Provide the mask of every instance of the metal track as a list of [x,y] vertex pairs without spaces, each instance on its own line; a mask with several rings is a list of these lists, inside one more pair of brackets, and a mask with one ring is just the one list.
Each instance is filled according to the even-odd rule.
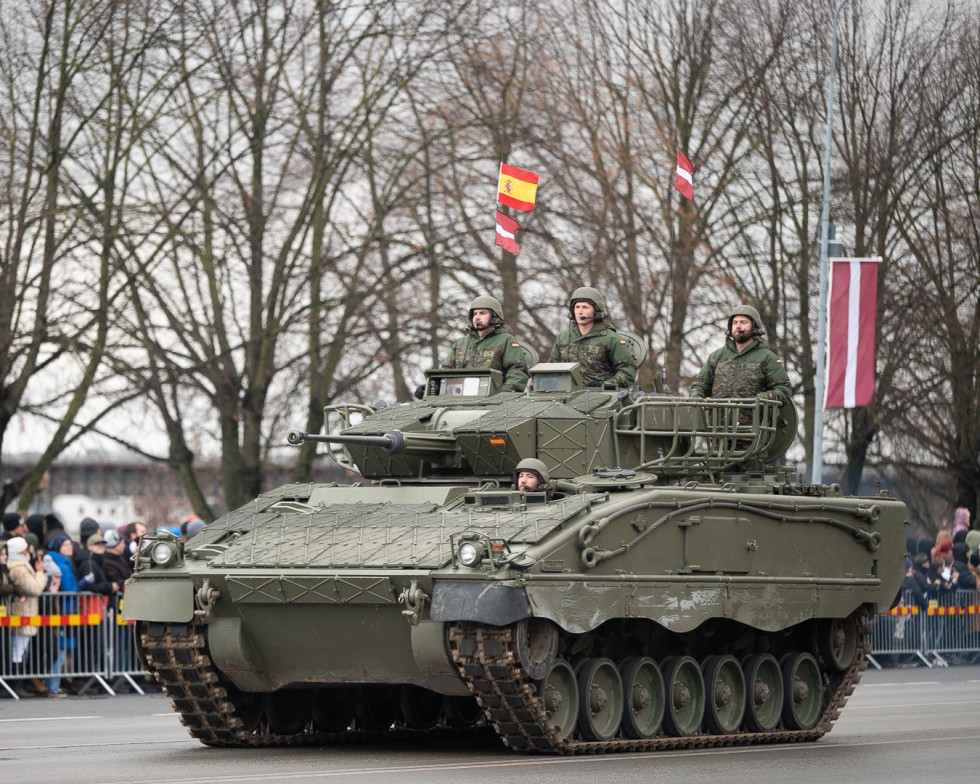
[[[618,740],[587,742],[559,738],[555,727],[549,721],[537,688],[517,661],[512,627],[496,627],[470,623],[450,624],[449,644],[452,657],[490,724],[508,747],[517,750],[569,754],[659,750],[792,742],[816,740],[829,731],[866,667],[869,636],[867,618],[861,615],[856,657],[848,671],[830,680],[825,711],[813,730],[655,738],[647,740]],[[254,747],[348,743],[435,735],[474,737],[479,731],[439,727],[434,730],[393,729],[384,731],[348,730],[340,732],[317,732],[310,722],[299,734],[274,734],[263,717],[246,721],[246,710],[260,710],[260,706],[247,706],[232,696],[207,654],[206,627],[197,622],[186,624],[143,624],[138,627],[139,642],[149,667],[191,735],[207,745],[221,747]]]
[[[206,626],[197,622],[186,624],[154,624],[143,622],[138,625],[138,638],[149,669],[172,702],[173,709],[180,714],[180,720],[192,736],[206,745],[220,747],[260,747],[294,745],[335,744],[383,740],[387,741],[425,737],[452,738],[486,736],[486,726],[471,728],[437,727],[430,730],[399,728],[379,731],[359,729],[329,732],[316,731],[311,720],[301,732],[293,734],[273,733],[264,717],[250,719],[247,726],[243,717],[246,710],[261,711],[261,702],[249,706],[229,693],[234,687],[224,685],[206,650]],[[263,695],[241,695],[260,700]]]
[[524,670],[517,658],[513,627],[497,627],[473,623],[453,623],[449,630],[450,651],[463,679],[483,709],[488,720],[506,745],[515,750],[566,754],[646,751],[813,741],[829,732],[867,666],[870,632],[866,615],[858,615],[858,637],[854,662],[848,670],[831,678],[826,688],[824,700],[826,706],[816,726],[810,730],[777,730],[769,732],[744,732],[722,735],[702,734],[686,737],[658,737],[644,740],[620,739],[594,742],[559,738],[556,726],[551,723],[535,683]]

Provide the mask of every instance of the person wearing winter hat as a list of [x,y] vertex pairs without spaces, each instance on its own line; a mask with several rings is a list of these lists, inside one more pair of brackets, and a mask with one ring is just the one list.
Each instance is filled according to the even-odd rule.
[[2,540],[8,540],[17,536],[23,536],[28,530],[24,521],[20,515],[16,513],[4,513],[2,519]]
[[196,515],[189,515],[181,525],[181,536],[184,541],[188,541],[199,533],[205,526],[204,522]]
[[119,590],[123,590],[124,583],[132,573],[132,567],[125,553],[127,544],[116,530],[109,530],[104,533],[105,553],[101,559],[101,564],[106,577],[110,582],[119,586]]
[[96,533],[88,537],[82,556],[76,563],[80,590],[106,595],[109,595],[119,590],[120,585],[114,585],[107,578],[102,567],[102,560],[106,552],[105,540],[101,534]]
[[100,532],[100,528],[99,523],[90,517],[87,517],[82,519],[79,530],[79,541],[84,544],[89,537]]
[[[11,607],[11,614],[17,616],[35,616],[39,614],[39,605],[38,598],[43,592],[48,583],[48,579],[43,570],[43,564],[39,561],[35,563],[31,562],[29,545],[24,537],[15,537],[7,541],[8,565],[9,575],[14,587],[14,600]],[[26,625],[17,627],[11,637],[11,657],[13,678],[19,680],[13,687],[18,696],[29,696],[21,681],[26,675],[24,668],[24,658],[32,639],[37,636],[38,631],[36,626]]]
[[965,542],[971,554],[976,554],[980,553],[980,530],[971,530],[966,533]]

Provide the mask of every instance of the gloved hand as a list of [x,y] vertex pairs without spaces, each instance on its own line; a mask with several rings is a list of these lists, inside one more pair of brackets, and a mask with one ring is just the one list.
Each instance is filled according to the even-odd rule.
[[417,400],[421,400],[424,396],[425,390],[425,385],[421,384],[416,387],[414,392],[414,396]]
[[701,393],[697,392],[694,392],[690,393],[689,398],[694,399],[704,399],[703,395]]
[[80,584],[88,585],[94,583],[95,579],[94,573],[90,572],[83,576],[79,580]]
[[784,401],[782,397],[778,393],[774,391],[767,391],[760,393],[757,397],[757,399],[763,400],[775,401],[780,408]]

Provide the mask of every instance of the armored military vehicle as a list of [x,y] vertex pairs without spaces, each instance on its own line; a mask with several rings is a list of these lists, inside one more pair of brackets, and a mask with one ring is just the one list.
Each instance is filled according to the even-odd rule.
[[[384,407],[328,406],[331,435],[289,434],[290,443],[317,439],[332,458],[371,482],[285,485],[220,518],[187,544],[164,531],[144,536],[124,603],[142,655],[194,737],[211,746],[320,743],[395,733],[435,734],[469,726],[495,732],[514,750],[570,753],[816,740],[829,730],[865,668],[869,615],[892,605],[904,574],[905,508],[882,491],[871,497],[843,497],[838,487],[801,484],[794,469],[777,464],[797,431],[793,407],[768,400],[703,400],[586,386],[575,364],[542,363],[532,367],[529,392],[502,392],[497,370],[429,370],[420,401]],[[516,465],[529,457],[541,461],[544,486],[522,494],[513,487]]]

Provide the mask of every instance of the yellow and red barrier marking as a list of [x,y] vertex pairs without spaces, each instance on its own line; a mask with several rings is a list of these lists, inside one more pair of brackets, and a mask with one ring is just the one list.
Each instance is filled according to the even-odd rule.
[[[971,606],[929,606],[925,612],[928,616],[948,616],[971,615],[980,615],[980,605],[975,605]],[[895,607],[888,611],[887,615],[894,616],[918,615],[920,613],[919,606],[903,606]]]
[[942,606],[928,607],[928,615],[933,616],[975,615],[980,614],[980,606],[964,606],[960,607],[952,606],[946,607]]
[[104,616],[100,613],[89,613],[83,614],[66,614],[23,616],[16,615],[10,616],[0,616],[0,628],[43,627],[80,626],[97,626],[101,624]]

